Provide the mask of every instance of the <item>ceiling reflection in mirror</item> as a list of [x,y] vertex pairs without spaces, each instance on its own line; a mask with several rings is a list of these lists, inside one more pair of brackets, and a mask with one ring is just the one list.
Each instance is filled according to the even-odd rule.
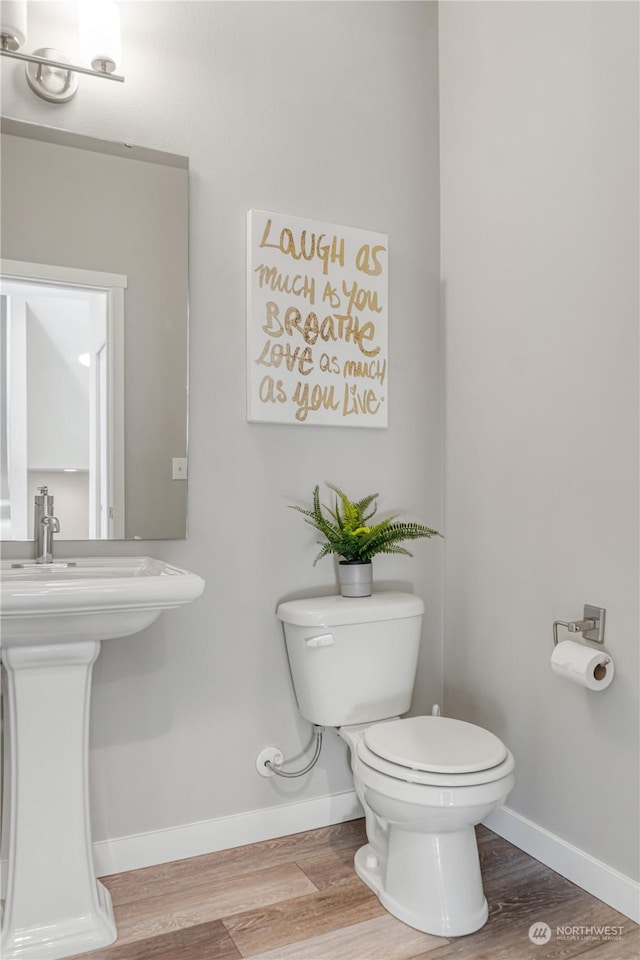
[[53,498],[61,530],[56,539],[180,539],[186,536],[188,285],[188,158],[82,136],[2,118],[0,346],[1,467],[0,524],[2,539],[33,539],[33,497],[43,484]]

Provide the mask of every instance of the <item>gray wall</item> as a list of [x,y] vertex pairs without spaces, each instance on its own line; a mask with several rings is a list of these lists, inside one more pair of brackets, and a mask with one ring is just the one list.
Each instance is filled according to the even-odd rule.
[[[260,748],[276,742],[292,758],[310,743],[310,727],[297,716],[275,604],[287,594],[335,589],[335,574],[329,558],[314,568],[315,545],[310,530],[287,504],[309,500],[314,483],[332,480],[356,495],[381,490],[381,508],[405,512],[441,530],[441,379],[439,314],[438,131],[436,6],[422,3],[121,2],[126,81],[122,88],[88,77],[71,103],[54,108],[36,99],[24,84],[20,69],[3,61],[3,111],[11,116],[190,156],[191,166],[189,540],[181,542],[80,545],[81,552],[153,554],[198,572],[208,581],[205,595],[188,609],[169,612],[143,634],[105,644],[95,671],[91,758],[94,838],[115,837],[220,817],[351,789],[345,743],[327,735],[322,760],[309,777],[289,783],[259,778],[253,764]],[[388,233],[390,239],[389,428],[381,430],[247,424],[245,417],[245,219],[252,206]],[[391,557],[374,562],[377,583],[397,583],[423,596],[428,606],[415,709],[426,710],[441,694],[441,540],[416,543],[413,558]],[[74,4],[35,4],[30,45],[57,45],[74,54],[63,34]],[[36,13],[49,22],[48,40],[37,33]],[[69,555],[78,549],[65,543],[58,548]]]
[[[619,3],[488,3],[444,3],[440,17],[442,210],[442,248],[446,341],[446,556],[445,703],[448,713],[489,726],[511,746],[517,760],[516,787],[507,802],[512,810],[632,878],[638,876],[638,234],[638,4]],[[615,659],[616,675],[609,689],[595,694],[554,676],[550,669],[553,619],[581,619],[584,602],[607,608],[606,647]]]
[[[330,478],[355,492],[381,489],[384,505],[416,514],[447,533],[446,712],[489,725],[513,748],[519,767],[512,808],[626,874],[635,875],[633,832],[637,826],[637,275],[636,60],[635,4],[442,4],[442,234],[446,319],[447,517],[440,515],[442,365],[439,320],[438,90],[435,6],[421,3],[168,3],[122,3],[127,81],[123,90],[85,80],[76,100],[56,110],[36,100],[3,62],[5,113],[100,136],[124,138],[191,157],[191,383],[190,536],[187,542],[96,546],[103,553],[154,553],[201,573],[208,582],[204,597],[187,610],[168,613],[143,635],[106,644],[97,665],[92,722],[94,832],[101,839],[245,812],[350,789],[344,745],[329,735],[321,763],[308,778],[287,785],[258,778],[253,767],[258,749],[275,742],[291,757],[309,743],[309,728],[297,716],[274,606],[286,594],[331,588],[336,583],[328,560],[312,568],[313,538],[287,504],[307,498],[314,483]],[[390,240],[390,427],[385,431],[250,425],[244,421],[244,218],[251,206],[386,231]],[[595,696],[551,676],[551,620],[579,616],[585,601],[608,607],[608,644],[619,670],[611,689]],[[416,545],[416,557],[376,561],[377,582],[403,582],[428,601],[415,710],[427,710],[441,693],[441,541]],[[45,5],[53,42],[67,6]],[[599,379],[584,381],[597,359]]]

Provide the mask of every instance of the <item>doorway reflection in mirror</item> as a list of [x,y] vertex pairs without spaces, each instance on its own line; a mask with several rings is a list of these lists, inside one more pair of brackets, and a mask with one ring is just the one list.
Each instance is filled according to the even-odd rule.
[[[32,502],[38,488],[44,485],[55,491],[58,513],[63,518],[65,539],[110,539],[124,536],[123,468],[124,444],[122,417],[122,339],[118,292],[126,282],[126,277],[87,277],[84,285],[77,282],[79,272],[73,271],[74,281],[65,280],[65,268],[18,264],[4,262],[0,284],[3,421],[2,425],[0,521],[2,539],[34,539]],[[37,273],[60,276],[56,282],[24,275]],[[98,279],[109,284],[97,286]]]

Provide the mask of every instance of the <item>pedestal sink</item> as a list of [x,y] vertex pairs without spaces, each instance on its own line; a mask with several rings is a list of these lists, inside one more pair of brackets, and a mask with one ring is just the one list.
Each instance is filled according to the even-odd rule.
[[109,893],[95,877],[92,854],[88,789],[88,750],[91,671],[103,640],[131,635],[147,627],[166,609],[187,604],[201,595],[205,583],[199,576],[157,560],[146,558],[81,558],[48,564],[1,562],[1,650],[5,704],[2,860],[7,864],[0,955],[6,960],[53,960],[112,944],[117,935]]

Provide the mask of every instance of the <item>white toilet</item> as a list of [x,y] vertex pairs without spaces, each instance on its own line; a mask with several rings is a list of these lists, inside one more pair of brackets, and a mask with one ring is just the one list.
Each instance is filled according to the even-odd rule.
[[398,718],[410,705],[416,670],[424,603],[414,595],[388,592],[360,599],[333,596],[291,601],[280,604],[276,614],[283,623],[290,666],[300,714],[316,725],[336,727],[340,736],[349,744],[356,791],[365,811],[368,843],[355,854],[355,870],[390,913],[418,930],[445,937],[469,934],[485,924],[489,911],[482,886],[474,826],[504,801],[514,784],[514,757],[497,737],[474,724],[437,716]]

